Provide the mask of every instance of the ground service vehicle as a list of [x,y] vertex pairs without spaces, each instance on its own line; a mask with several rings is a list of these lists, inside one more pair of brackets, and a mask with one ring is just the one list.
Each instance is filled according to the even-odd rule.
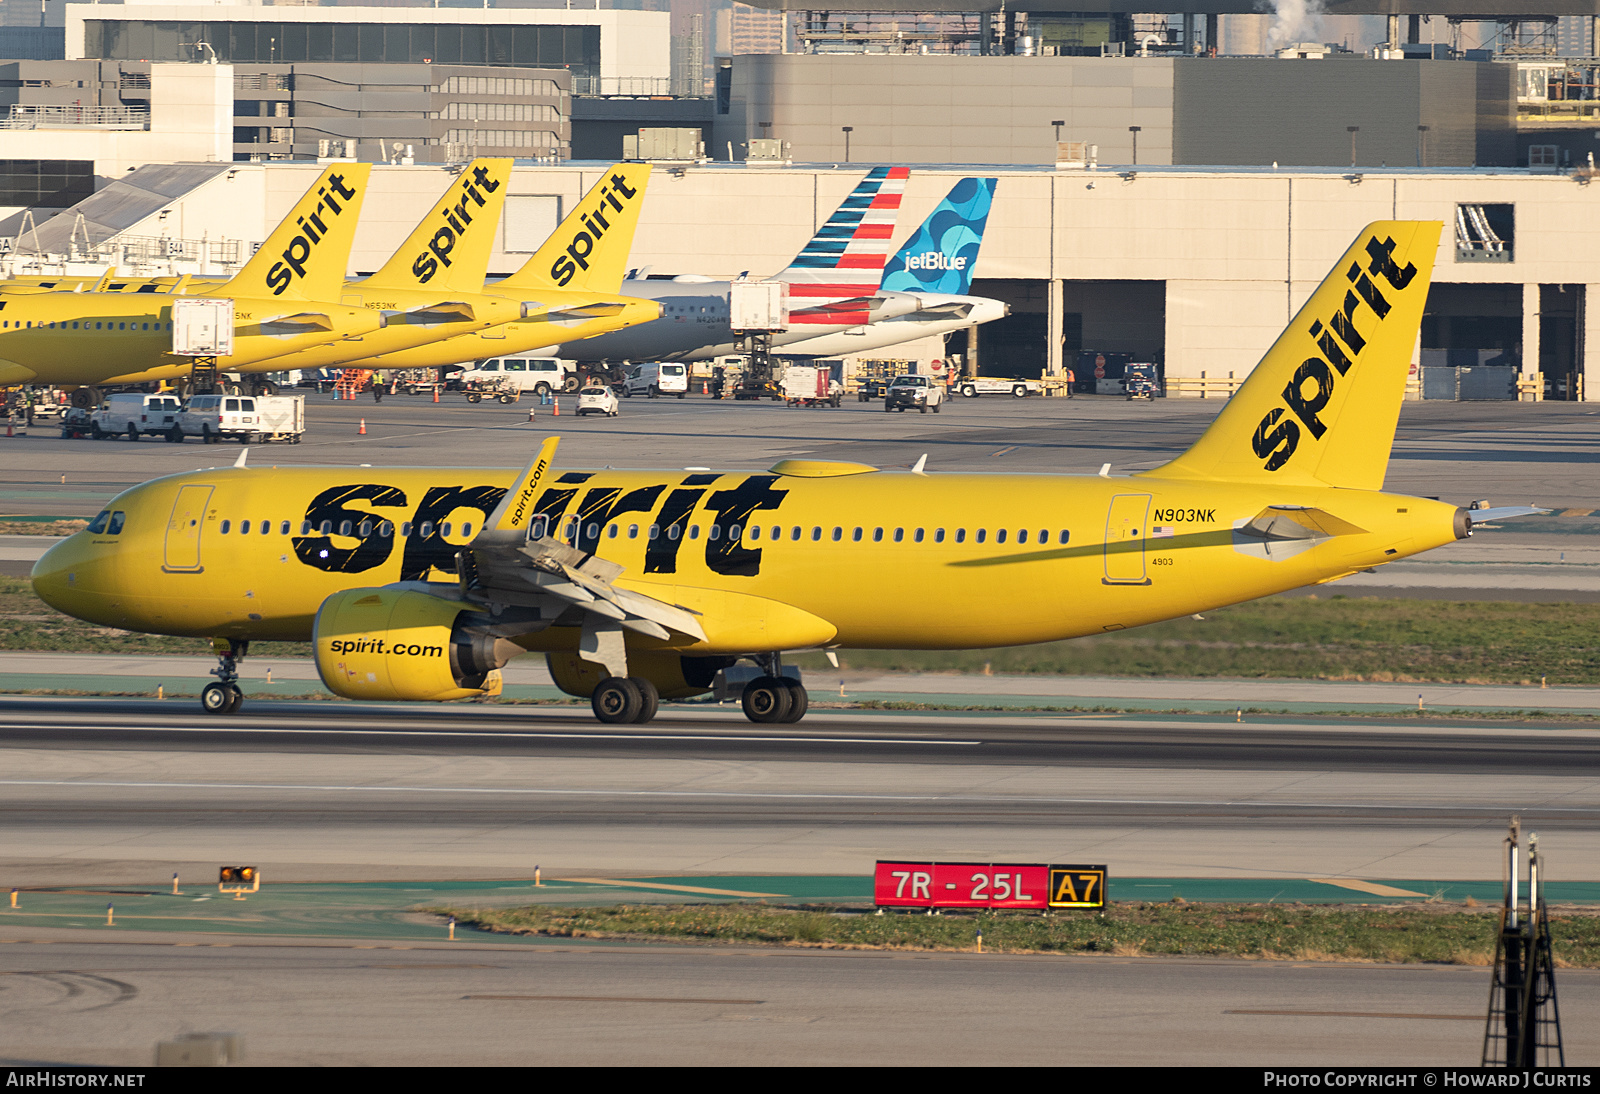
[[918,409],[921,414],[931,409],[936,413],[940,411],[946,395],[944,387],[925,376],[913,375],[896,376],[886,391],[884,407],[885,411],[904,411],[908,409]]
[[491,379],[481,379],[469,381],[463,385],[466,400],[470,403],[477,404],[486,399],[497,401],[502,404],[508,404],[519,401],[522,391],[513,380],[503,377]]
[[622,384],[622,392],[624,396],[630,397],[636,394],[643,394],[655,399],[663,394],[684,398],[688,387],[688,366],[680,363],[662,362],[647,362],[629,367]]
[[619,414],[619,400],[614,390],[608,386],[599,384],[592,384],[581,389],[576,414],[581,417],[596,413],[614,417]]
[[95,624],[150,633],[211,637],[221,662],[201,702],[217,714],[238,709],[237,663],[254,640],[310,640],[321,681],[339,696],[368,701],[440,701],[497,695],[502,665],[527,652],[542,653],[556,684],[610,723],[649,721],[659,700],[707,693],[718,671],[747,660],[763,671],[742,689],[743,711],[755,723],[794,721],[807,711],[806,691],[783,672],[786,650],[873,648],[962,649],[1066,639],[1163,620],[1353,575],[1471,535],[1474,524],[1542,511],[1524,507],[1471,510],[1448,502],[1384,492],[1384,479],[1443,224],[1385,220],[1364,228],[1203,435],[1175,460],[1134,474],[1027,475],[897,472],[845,461],[783,459],[764,471],[570,469],[557,467],[553,436],[524,469],[292,467],[223,467],[166,476],[121,492],[106,506],[107,524],[60,540],[33,567],[33,589],[52,607]]
[[241,443],[262,443],[279,440],[299,444],[304,431],[304,396],[300,395],[198,395],[191,398],[178,418],[178,441],[194,435],[206,443],[216,443],[222,440],[235,440]]
[[115,393],[107,397],[92,414],[90,420],[90,433],[96,440],[107,436],[124,435],[130,440],[136,440],[145,435],[162,435],[171,441],[182,405],[175,394]]
[[1127,364],[1124,371],[1124,389],[1128,400],[1140,399],[1153,400],[1159,393],[1159,385],[1156,366],[1149,363]]
[[576,391],[580,385],[576,362],[552,357],[532,357],[528,358],[494,358],[474,363],[451,378],[469,386],[476,382],[499,382],[522,391],[532,391],[541,396],[555,392]]
[[966,377],[956,382],[955,389],[962,397],[975,398],[985,394],[1003,395],[1008,394],[1018,398],[1041,394],[1042,388],[1039,382],[1019,379],[1000,378]]
[[783,397],[790,406],[841,406],[843,386],[833,379],[831,367],[794,364],[785,366],[781,386]]

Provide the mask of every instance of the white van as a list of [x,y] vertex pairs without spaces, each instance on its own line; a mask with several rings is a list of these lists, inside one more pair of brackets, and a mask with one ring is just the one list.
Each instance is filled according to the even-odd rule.
[[651,398],[666,394],[682,399],[688,391],[688,366],[684,364],[664,362],[648,362],[628,368],[623,387],[623,394],[630,397],[636,394],[644,394]]
[[174,433],[181,406],[178,396],[167,394],[119,393],[108,396],[91,415],[91,435],[96,439],[125,434],[129,440],[137,440],[144,435],[165,435],[169,441],[182,438]]
[[553,392],[576,391],[579,385],[575,361],[535,357],[531,358],[497,358],[474,362],[455,378],[463,383],[507,381],[521,391],[532,391],[540,395]]
[[179,441],[188,436],[198,436],[206,443],[216,443],[225,438],[245,443],[260,443],[272,440],[284,440],[298,444],[304,431],[304,395],[284,396],[195,395],[178,417]]

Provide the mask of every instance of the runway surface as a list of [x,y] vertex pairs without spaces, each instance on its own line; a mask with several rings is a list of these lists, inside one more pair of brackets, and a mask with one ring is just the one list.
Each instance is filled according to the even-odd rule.
[[[730,947],[635,947],[570,944],[513,950],[472,944],[392,949],[300,944],[198,947],[60,942],[0,946],[0,1018],[6,1029],[3,1064],[148,1065],[157,1041],[218,1028],[244,1034],[247,1063],[320,1065],[925,1064],[1371,1065],[1474,1066],[1479,1058],[1487,993],[1486,968],[827,951]],[[1600,1047],[1600,973],[1563,971],[1559,986],[1569,1062],[1590,1063]]]
[[536,863],[557,874],[867,873],[877,857],[1109,862],[1117,875],[1227,877],[1498,878],[1497,843],[1512,812],[1539,832],[1555,877],[1587,881],[1600,848],[1600,731],[1507,724],[1420,726],[1369,720],[1272,720],[1246,724],[1203,715],[1074,717],[815,712],[801,726],[755,727],[735,713],[670,712],[647,727],[604,727],[572,708],[433,708],[263,702],[226,721],[151,701],[39,699],[0,701],[0,819],[10,836],[0,857],[0,878],[11,884],[143,882],[210,871],[219,862],[252,862],[284,880],[526,876]]

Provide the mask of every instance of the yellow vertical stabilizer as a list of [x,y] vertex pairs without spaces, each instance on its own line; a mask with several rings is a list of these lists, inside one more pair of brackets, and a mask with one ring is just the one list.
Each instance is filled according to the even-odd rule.
[[1363,230],[1199,441],[1179,458],[1146,474],[1153,476],[1332,486],[1374,490],[1382,488],[1442,228],[1438,221],[1375,221]]
[[365,281],[368,285],[413,289],[441,289],[457,292],[481,293],[486,276],[497,229],[509,185],[513,163],[509,158],[477,158],[461,172],[438,202],[382,268]]
[[338,161],[329,165],[239,273],[229,281],[208,291],[206,295],[324,301],[339,301],[359,215],[368,187],[371,164]]
[[615,295],[620,291],[651,169],[649,164],[619,163],[609,168],[528,262],[512,276],[498,283],[497,287],[526,289],[557,288]]

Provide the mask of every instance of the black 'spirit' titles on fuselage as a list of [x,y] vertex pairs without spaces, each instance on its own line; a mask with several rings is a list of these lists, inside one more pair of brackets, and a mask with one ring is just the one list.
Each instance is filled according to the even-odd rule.
[[602,188],[599,201],[594,209],[580,212],[579,218],[588,231],[576,231],[565,249],[565,253],[552,264],[550,275],[558,286],[566,286],[580,269],[587,270],[589,266],[587,259],[592,253],[597,242],[611,226],[606,216],[606,205],[610,205],[615,212],[624,212],[624,202],[636,198],[638,190],[628,186],[626,177],[619,172],[609,177],[610,185]]
[[473,221],[470,211],[469,199],[480,208],[487,204],[483,192],[492,194],[500,188],[501,181],[490,176],[487,168],[479,164],[470,176],[464,176],[461,181],[462,194],[453,204],[447,200],[438,211],[444,222],[437,227],[424,252],[418,254],[413,262],[412,273],[424,285],[437,273],[441,264],[446,267],[453,265],[449,255],[460,237],[465,235]]
[[[1346,290],[1342,305],[1326,323],[1316,320],[1308,330],[1323,356],[1312,355],[1298,366],[1281,394],[1291,417],[1286,416],[1284,407],[1273,407],[1261,418],[1251,440],[1254,453],[1265,461],[1264,470],[1275,471],[1283,467],[1298,449],[1303,428],[1319,440],[1328,428],[1319,416],[1333,396],[1338,382],[1356,363],[1368,340],[1356,327],[1356,310],[1364,302],[1380,322],[1387,316],[1392,306],[1356,262],[1345,272],[1355,291]],[[1367,239],[1368,273],[1384,278],[1395,290],[1405,290],[1418,271],[1413,263],[1399,269],[1392,256],[1396,241],[1389,237],[1380,243],[1375,237]]]
[[331,174],[326,185],[319,189],[319,201],[310,214],[296,218],[301,231],[293,237],[282,253],[282,262],[273,263],[265,281],[275,297],[288,289],[296,277],[304,278],[307,264],[315,247],[325,236],[329,229],[321,214],[325,209],[332,218],[342,215],[344,208],[337,199],[341,198],[348,202],[357,196],[357,192],[347,187],[343,175]]

